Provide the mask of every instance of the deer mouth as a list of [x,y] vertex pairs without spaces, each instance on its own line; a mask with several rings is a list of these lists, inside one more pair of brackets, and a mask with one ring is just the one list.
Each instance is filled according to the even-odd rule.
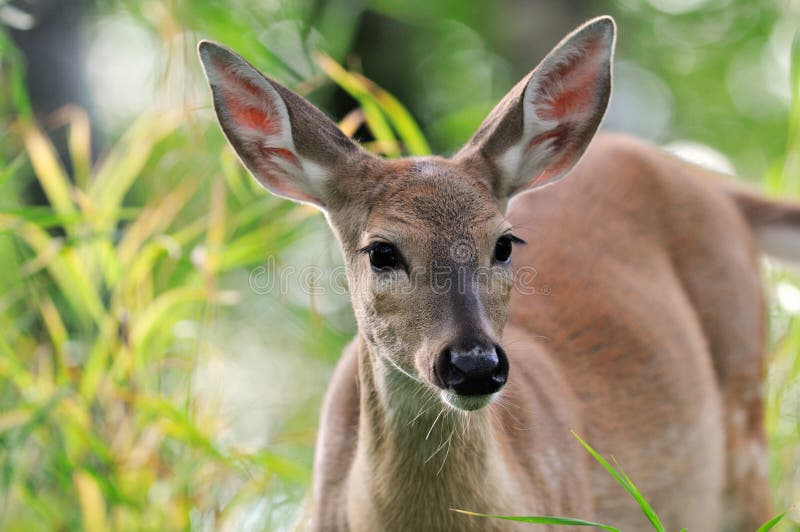
[[449,390],[442,390],[440,394],[442,401],[453,409],[464,411],[474,411],[479,410],[489,405],[500,392],[478,395],[461,395]]

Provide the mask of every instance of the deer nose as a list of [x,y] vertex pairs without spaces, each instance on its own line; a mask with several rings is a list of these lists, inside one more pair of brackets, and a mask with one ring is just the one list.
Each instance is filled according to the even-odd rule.
[[495,344],[488,348],[478,345],[474,345],[467,348],[450,346],[444,349],[437,358],[435,368],[438,384],[443,388],[450,389],[460,395],[487,395],[498,391],[506,384],[509,366],[507,356],[501,347]]

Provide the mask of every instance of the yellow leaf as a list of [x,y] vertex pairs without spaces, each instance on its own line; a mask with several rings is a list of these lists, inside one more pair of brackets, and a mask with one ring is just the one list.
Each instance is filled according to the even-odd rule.
[[48,199],[55,211],[61,214],[70,214],[75,212],[75,206],[71,198],[69,179],[59,160],[54,147],[41,131],[34,127],[26,126],[23,131],[25,145],[35,173]]
[[77,471],[73,476],[74,484],[78,493],[81,509],[84,530],[88,532],[100,531],[99,532],[110,530],[106,518],[105,502],[97,481],[92,475],[85,471]]

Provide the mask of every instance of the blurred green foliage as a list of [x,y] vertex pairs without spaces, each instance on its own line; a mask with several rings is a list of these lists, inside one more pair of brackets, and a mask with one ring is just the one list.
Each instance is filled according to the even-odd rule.
[[[213,1],[95,0],[86,4],[87,74],[100,121],[93,128],[85,111],[71,106],[37,120],[25,87],[25,64],[6,32],[0,32],[0,315],[0,529],[284,529],[295,519],[308,485],[318,406],[330,369],[355,328],[345,295],[311,291],[262,289],[257,275],[277,266],[316,264],[329,273],[341,262],[319,215],[262,193],[242,169],[216,126],[194,50],[199,38],[215,39],[238,51],[255,66],[310,98],[371,150],[390,156],[453,151],[468,137],[497,100],[568,31],[589,16],[612,13],[619,25],[615,96],[605,127],[628,131],[662,144],[710,147],[742,175],[774,194],[800,195],[800,73],[790,68],[791,39],[800,19],[798,2],[771,0],[640,0],[466,2],[459,0]],[[766,264],[772,302],[767,421],[771,440],[770,472],[779,509],[788,507],[800,495],[800,302],[797,275]],[[100,135],[106,147],[100,155],[90,153],[91,135]],[[64,147],[50,141],[54,131],[64,134]],[[34,203],[37,189],[46,201]]]

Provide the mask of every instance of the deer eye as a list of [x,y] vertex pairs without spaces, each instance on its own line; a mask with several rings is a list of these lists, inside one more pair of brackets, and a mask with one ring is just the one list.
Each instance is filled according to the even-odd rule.
[[494,254],[494,258],[496,262],[503,263],[507,263],[510,259],[512,248],[512,241],[508,236],[504,236],[499,238],[495,246]]
[[494,253],[494,260],[499,263],[506,264],[509,262],[511,253],[512,251],[513,243],[524,243],[524,241],[513,235],[508,234],[500,237],[496,243]]
[[394,247],[390,244],[382,242],[376,242],[364,249],[368,254],[371,265],[375,270],[384,270],[395,269],[401,265],[399,257]]

